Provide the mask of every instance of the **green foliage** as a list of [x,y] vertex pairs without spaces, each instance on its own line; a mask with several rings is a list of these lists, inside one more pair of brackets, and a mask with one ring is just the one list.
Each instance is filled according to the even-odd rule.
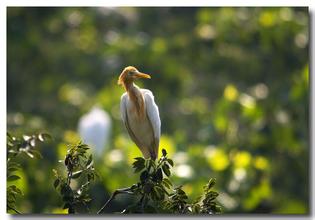
[[156,162],[151,159],[145,159],[141,157],[136,157],[133,166],[135,173],[140,173],[139,181],[128,188],[116,190],[112,196],[99,212],[99,214],[103,212],[110,201],[119,193],[124,193],[131,194],[136,197],[138,201],[126,207],[121,213],[158,213],[181,214],[213,214],[221,212],[221,207],[216,203],[216,198],[219,194],[212,190],[216,180],[211,178],[206,186],[204,186],[204,191],[202,196],[194,202],[190,204],[187,202],[188,197],[182,187],[183,186],[174,187],[174,184],[170,181],[171,172],[170,170],[174,165],[173,161],[167,157],[167,153],[165,149],[162,149],[162,157]]
[[[89,213],[89,203],[92,199],[89,197],[88,190],[90,185],[92,181],[94,181],[97,175],[94,169],[93,162],[92,154],[87,155],[87,150],[90,148],[85,144],[79,143],[75,145],[68,145],[69,150],[68,150],[66,155],[64,161],[63,161],[67,171],[66,177],[64,177],[58,173],[55,169],[53,170],[55,178],[53,185],[55,189],[59,192],[62,197],[63,203],[64,201],[63,209],[68,209],[68,214],[81,213]],[[78,186],[76,187],[71,186],[71,182],[74,180],[77,182]]]
[[[168,147],[167,151],[176,165],[171,169],[172,182],[182,186],[188,197],[197,198],[209,176],[217,178],[218,201],[224,208],[224,213],[249,213],[306,214],[310,212],[309,159],[310,152],[309,133],[309,78],[310,61],[309,52],[309,9],[305,7],[218,7],[170,7],[150,8],[143,7],[87,8],[69,7],[63,8],[7,7],[7,130],[15,134],[34,133],[49,128],[49,132],[54,138],[54,143],[44,143],[41,152],[45,160],[19,161],[23,168],[23,176],[17,170],[16,175],[22,177],[16,184],[24,193],[23,200],[17,200],[17,206],[25,213],[65,213],[60,208],[60,198],[56,192],[47,187],[47,183],[56,180],[50,171],[56,167],[55,162],[66,154],[66,143],[75,143],[79,141],[77,126],[79,118],[97,104],[109,114],[112,120],[112,128],[107,147],[94,164],[103,181],[91,189],[90,196],[94,198],[91,212],[95,214],[108,194],[118,188],[131,185],[139,180],[129,170],[134,158],[142,155],[125,132],[119,113],[119,104],[123,89],[117,85],[117,76],[126,65],[133,65],[152,76],[151,80],[137,82],[138,86],[152,90],[162,119],[161,146]],[[107,210],[112,212],[125,208],[127,204],[133,202],[132,197],[116,201]]]
[[17,209],[16,204],[17,196],[22,196],[23,192],[16,186],[13,182],[22,178],[15,172],[21,170],[21,165],[17,161],[17,157],[24,154],[32,159],[36,158],[41,160],[42,156],[41,153],[35,149],[39,142],[43,142],[50,138],[50,135],[45,133],[41,133],[37,135],[33,135],[29,136],[25,135],[21,138],[13,136],[9,133],[7,133],[7,213],[14,213],[21,214]]

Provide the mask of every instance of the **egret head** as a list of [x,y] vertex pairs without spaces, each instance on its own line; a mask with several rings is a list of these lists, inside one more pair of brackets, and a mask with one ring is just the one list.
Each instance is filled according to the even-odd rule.
[[129,66],[125,68],[124,69],[120,75],[118,81],[118,85],[122,85],[126,87],[126,85],[132,83],[135,79],[142,78],[150,79],[151,78],[150,75],[143,73],[139,72],[136,68],[132,66]]

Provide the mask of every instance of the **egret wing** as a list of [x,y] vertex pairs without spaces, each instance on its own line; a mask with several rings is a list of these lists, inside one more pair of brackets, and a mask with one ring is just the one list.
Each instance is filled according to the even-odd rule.
[[158,107],[155,102],[154,99],[154,97],[151,91],[143,89],[142,91],[145,99],[145,103],[147,116],[151,124],[154,135],[154,143],[152,143],[152,146],[156,156],[158,155],[158,151],[160,138],[161,128],[161,122],[160,120]]
[[127,99],[128,97],[127,93],[124,93],[121,97],[120,107],[121,117],[124,123],[128,133],[129,133],[130,138],[135,142],[138,147],[142,146],[131,129],[129,125],[128,119],[127,108]]

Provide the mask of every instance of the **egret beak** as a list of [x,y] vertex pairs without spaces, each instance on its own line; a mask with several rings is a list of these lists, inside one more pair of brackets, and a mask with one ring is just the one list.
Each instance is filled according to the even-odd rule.
[[138,78],[142,78],[151,79],[151,76],[147,74],[139,72],[135,72],[137,73],[134,73],[134,77],[135,76]]

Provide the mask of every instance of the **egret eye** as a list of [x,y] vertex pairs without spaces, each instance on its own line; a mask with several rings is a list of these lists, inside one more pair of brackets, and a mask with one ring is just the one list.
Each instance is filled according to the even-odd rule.
[[130,76],[131,76],[135,73],[133,71],[129,71],[128,74]]

